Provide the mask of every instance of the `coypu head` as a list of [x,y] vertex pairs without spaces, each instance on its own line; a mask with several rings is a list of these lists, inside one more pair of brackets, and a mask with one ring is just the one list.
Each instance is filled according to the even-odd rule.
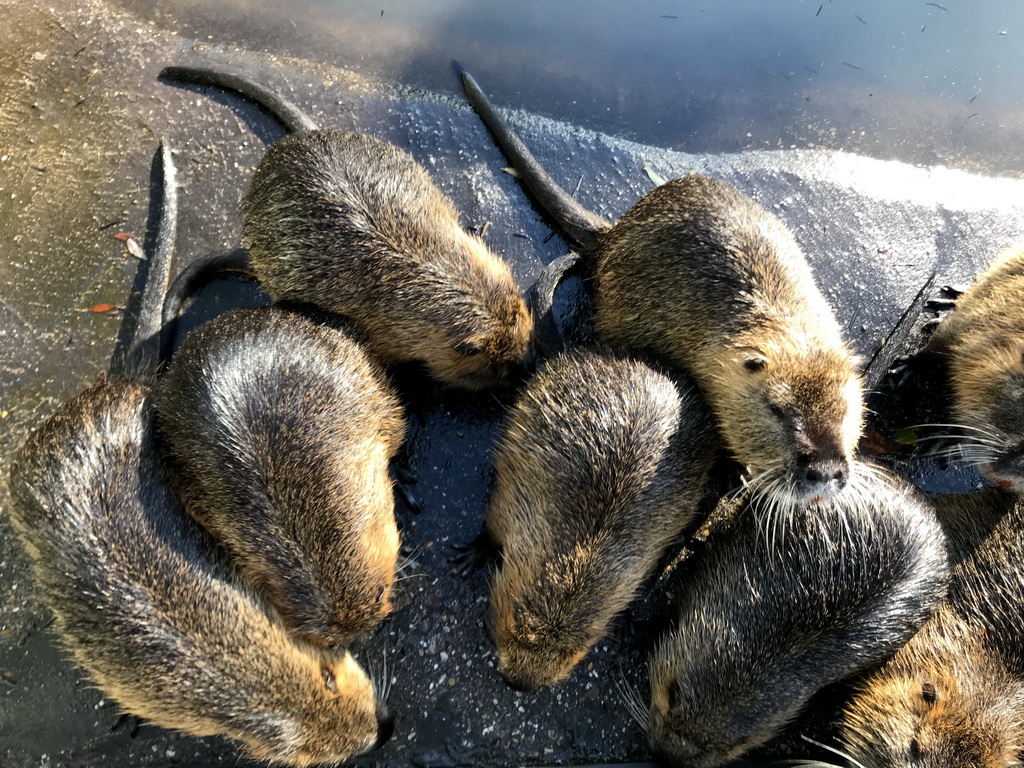
[[516,384],[534,364],[532,317],[505,263],[493,255],[477,240],[464,235],[453,244],[453,248],[468,251],[446,282],[430,288],[436,294],[428,301],[421,301],[426,310],[429,329],[421,338],[410,340],[418,348],[412,357],[422,360],[433,378],[445,384],[471,390],[479,390],[505,384]]
[[[652,656],[650,669],[651,691],[650,709],[647,721],[648,739],[658,764],[669,766],[686,766],[690,768],[713,768],[736,759],[751,749],[767,742],[785,723],[792,712],[780,712],[779,701],[785,701],[788,693],[784,681],[757,681],[750,678],[748,670],[737,667],[732,674],[723,674],[721,669],[702,672],[691,668],[678,654],[658,652]],[[691,687],[688,681],[704,684],[711,679],[721,688],[712,691]],[[776,712],[774,717],[765,717],[764,711]],[[715,660],[704,659],[702,663],[714,664]],[[722,663],[727,665],[731,661],[723,656]]]
[[392,491],[385,464],[381,462],[372,468],[373,482],[359,482],[351,471],[338,473],[338,483],[316,504],[316,497],[303,505],[311,518],[315,512],[322,521],[300,532],[305,555],[294,562],[294,569],[289,570],[267,558],[247,558],[243,571],[277,609],[292,636],[321,648],[340,648],[348,645],[356,638],[370,634],[393,610],[392,595],[401,541],[394,519]]
[[722,436],[735,458],[749,468],[752,488],[781,507],[835,496],[848,485],[854,453],[862,431],[862,381],[854,369],[855,358],[844,347],[795,352],[788,348],[756,349],[741,347],[724,362],[720,380],[715,387],[719,394],[716,404]]
[[[239,716],[240,732],[231,734],[246,745],[247,757],[301,767],[324,763],[337,763],[381,746],[389,739],[393,731],[393,719],[384,703],[378,699],[372,681],[348,652],[338,655],[325,655],[310,647],[300,645],[292,648],[288,654],[294,662],[301,659],[301,678],[284,678],[301,689],[301,696],[293,691],[268,691],[271,698],[279,692],[281,701],[288,703],[288,708],[269,714],[254,709]],[[266,701],[267,708],[281,702]]]
[[985,647],[981,633],[957,620],[950,633],[939,629],[944,622],[933,621],[888,663],[870,676],[845,708],[840,723],[839,739],[853,764],[870,768],[900,768],[905,765],[933,768],[1016,768],[1024,759],[1024,687]]
[[519,562],[506,550],[501,567],[495,575],[491,589],[492,629],[498,652],[499,669],[506,682],[514,689],[524,691],[562,682],[594,644],[606,635],[613,617],[628,604],[632,591],[623,585],[622,573],[631,568],[628,557],[610,555],[600,542],[579,543],[574,551],[546,560]]
[[951,363],[955,393],[955,407],[960,455],[963,460],[978,467],[998,485],[1024,491],[1024,339],[1009,338],[996,343],[987,342],[967,345]]

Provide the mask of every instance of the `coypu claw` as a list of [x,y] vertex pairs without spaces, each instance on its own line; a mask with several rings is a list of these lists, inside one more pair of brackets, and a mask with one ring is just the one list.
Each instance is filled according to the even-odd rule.
[[925,302],[924,308],[935,314],[925,322],[922,328],[922,333],[929,336],[947,316],[956,310],[957,301],[966,292],[966,287],[945,285],[938,291],[937,295]]
[[402,482],[394,482],[393,487],[396,500],[400,502],[403,509],[407,514],[396,514],[399,523],[399,527],[402,529],[409,527],[406,523],[409,516],[419,515],[423,507],[406,484]]
[[410,487],[417,484],[418,480],[414,473],[409,469],[403,458],[394,458],[389,465],[390,473],[393,479],[393,489],[396,502],[400,502],[401,510],[396,508],[396,514],[401,530],[409,527],[408,523],[411,516],[419,515],[422,510],[422,506]]
[[455,566],[454,573],[459,576],[466,577],[479,570],[498,557],[500,552],[500,547],[489,534],[485,528],[475,539],[468,543],[452,545],[456,554],[448,560]]
[[121,713],[118,717],[114,724],[110,729],[111,734],[121,729],[122,725],[128,724],[127,736],[131,739],[135,739],[138,735],[141,727],[145,721],[141,718],[135,715],[128,713]]

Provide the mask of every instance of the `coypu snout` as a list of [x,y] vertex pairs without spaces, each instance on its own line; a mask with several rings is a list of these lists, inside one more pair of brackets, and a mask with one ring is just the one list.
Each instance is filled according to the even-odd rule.
[[835,453],[823,456],[805,452],[798,457],[794,481],[797,493],[802,497],[812,499],[817,497],[834,495],[845,488],[850,471],[848,461],[841,455]]
[[527,692],[536,689],[538,686],[534,681],[530,680],[524,675],[511,674],[505,671],[501,671],[501,675],[503,680],[508,687],[517,692]]
[[383,703],[379,701],[377,714],[378,728],[378,737],[372,748],[374,750],[378,749],[385,745],[392,737],[395,723],[393,714],[391,714],[389,708]]

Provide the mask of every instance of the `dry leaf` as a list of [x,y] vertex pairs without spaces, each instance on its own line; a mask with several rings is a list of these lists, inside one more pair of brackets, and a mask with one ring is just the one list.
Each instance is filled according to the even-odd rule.
[[657,172],[653,170],[650,164],[645,163],[642,168],[649,178],[657,187],[665,184],[667,180],[661,176]]
[[114,238],[126,242],[131,239],[132,239],[132,235],[128,233],[119,233],[111,236]]
[[93,306],[88,309],[89,312],[98,313],[105,313],[119,308],[118,305],[112,304],[98,304]]
[[515,168],[511,167],[504,167],[502,170],[508,174],[516,178],[520,178],[520,174]]

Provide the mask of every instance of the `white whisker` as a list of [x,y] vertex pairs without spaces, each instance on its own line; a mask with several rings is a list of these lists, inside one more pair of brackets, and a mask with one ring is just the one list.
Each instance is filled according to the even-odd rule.
[[839,749],[822,743],[812,739],[801,733],[800,737],[804,740],[837,755],[842,758],[849,761],[856,768],[865,768],[865,766],[847,753]]

